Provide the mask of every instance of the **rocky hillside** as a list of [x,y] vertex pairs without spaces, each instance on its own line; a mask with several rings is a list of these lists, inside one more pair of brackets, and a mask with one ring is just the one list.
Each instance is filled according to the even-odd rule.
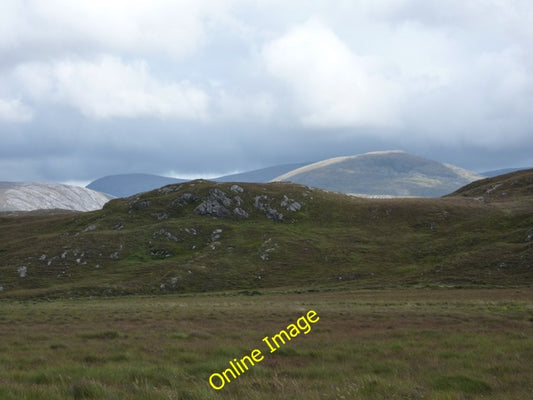
[[462,196],[475,198],[481,201],[487,202],[502,201],[507,201],[511,199],[517,199],[522,201],[526,198],[533,196],[533,169],[523,170],[477,181],[463,187],[449,196]]
[[[448,286],[478,286],[525,285],[533,283],[533,216],[529,189],[519,191],[524,206],[510,212],[505,201],[488,203],[460,194],[444,198],[368,199],[333,193],[289,183],[245,184],[194,181],[169,186],[127,198],[111,200],[99,211],[69,215],[45,215],[13,217],[0,217],[0,297],[107,295],[142,293],[197,292],[237,289],[253,292],[262,288],[285,287],[309,290],[347,285],[351,287]],[[523,182],[533,177],[531,170]]]
[[51,183],[32,183],[10,182],[0,182],[0,211],[25,211],[59,209],[79,211],[89,211],[101,209],[112,197],[103,193],[75,186]]
[[474,173],[449,164],[445,164],[406,153],[402,151],[383,151],[330,159],[308,165],[277,177],[274,181],[287,181],[333,191],[373,196],[406,196],[439,197],[449,193],[471,182],[484,177]]

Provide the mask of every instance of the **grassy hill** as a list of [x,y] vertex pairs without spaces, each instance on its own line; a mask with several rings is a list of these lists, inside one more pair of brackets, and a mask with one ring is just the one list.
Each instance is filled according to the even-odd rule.
[[[531,170],[477,182],[446,198],[363,199],[288,183],[248,184],[216,183],[202,180],[168,186],[128,198],[112,200],[101,211],[73,214],[4,216],[0,218],[0,297],[96,295],[216,291],[234,289],[257,291],[263,288],[288,287],[307,289],[342,286],[357,288],[374,288],[408,286],[491,286],[531,284],[533,276],[533,256],[531,250],[533,227],[531,184],[533,174]],[[513,196],[491,191],[487,198],[498,196],[498,202],[482,200],[479,195],[493,188],[503,190],[508,187],[513,189]]]

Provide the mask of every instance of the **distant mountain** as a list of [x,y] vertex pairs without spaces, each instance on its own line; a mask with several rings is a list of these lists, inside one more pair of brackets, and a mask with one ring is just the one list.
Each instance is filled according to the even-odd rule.
[[281,175],[298,168],[308,165],[308,163],[296,163],[290,164],[278,165],[261,169],[235,174],[223,176],[213,180],[220,182],[245,182],[262,183],[266,183],[272,180]]
[[33,183],[11,182],[0,182],[0,211],[27,211],[57,209],[80,211],[91,211],[100,209],[113,197],[93,190],[75,186],[52,183]]
[[277,177],[272,181],[288,181],[318,188],[346,193],[375,196],[406,196],[439,197],[454,191],[463,186],[474,181],[485,177],[455,166],[427,159],[398,150],[391,151],[374,152],[351,156],[332,158],[302,167]]
[[109,194],[116,197],[127,197],[139,193],[148,191],[159,188],[166,185],[185,182],[187,180],[148,174],[120,174],[118,175],[111,175],[96,180],[87,185],[87,188]]
[[[118,175],[112,175],[97,179],[86,186],[87,188],[109,194],[116,197],[127,197],[136,194],[156,189],[170,184],[181,183],[189,181],[185,179],[172,178],[158,175],[148,174],[120,174]],[[218,177],[212,180],[219,182],[246,182],[265,183],[270,181],[280,175],[308,164],[304,163],[295,163],[291,164],[279,165],[251,171]]]
[[508,168],[504,169],[501,169],[483,172],[479,174],[486,177],[495,177],[501,175],[507,174],[513,172],[519,171],[527,169],[528,168]]

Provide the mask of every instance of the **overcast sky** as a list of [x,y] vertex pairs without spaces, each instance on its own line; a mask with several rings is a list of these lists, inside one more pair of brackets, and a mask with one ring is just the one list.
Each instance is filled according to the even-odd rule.
[[214,176],[279,164],[311,161],[378,150],[398,149],[477,171],[500,168],[533,166],[533,2],[529,0],[79,0],[3,0],[0,23],[0,180],[86,182],[109,174],[143,172],[183,177]]

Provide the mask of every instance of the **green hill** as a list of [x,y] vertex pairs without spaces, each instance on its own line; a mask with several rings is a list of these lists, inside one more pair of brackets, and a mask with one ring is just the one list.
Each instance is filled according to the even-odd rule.
[[[343,286],[362,288],[448,286],[485,286],[530,285],[532,281],[533,205],[530,186],[533,174],[531,170],[475,183],[446,198],[367,199],[329,192],[289,183],[249,184],[216,183],[202,180],[172,185],[124,199],[111,200],[101,211],[69,214],[25,214],[0,216],[0,297],[111,295],[151,293],[219,291],[237,289],[252,293],[259,292],[262,288],[287,287],[300,290],[322,290]],[[494,202],[480,201],[477,191],[487,190],[476,184],[505,185],[514,176],[519,178],[513,187],[515,195]]]

